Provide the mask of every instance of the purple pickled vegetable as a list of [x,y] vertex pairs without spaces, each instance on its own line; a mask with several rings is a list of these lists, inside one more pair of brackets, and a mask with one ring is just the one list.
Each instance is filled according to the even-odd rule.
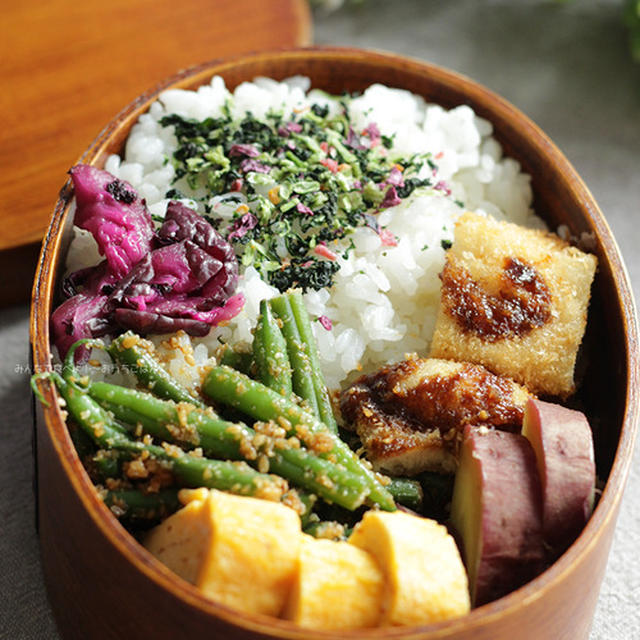
[[[195,300],[201,297],[201,289],[222,270],[222,264],[211,257],[190,241],[184,241],[157,249],[139,263],[131,273],[131,277],[122,282],[112,295],[112,299],[120,306],[144,311],[163,301],[170,301],[185,296],[193,295]],[[218,291],[215,300],[210,294],[209,298],[212,304],[221,304],[229,297]]]
[[[232,246],[200,215],[178,202],[171,202],[168,206],[164,222],[158,233],[161,242],[176,242],[182,240],[189,239],[213,258],[221,263],[226,275],[224,282],[218,295],[222,294],[231,295],[236,288],[238,275],[238,262]],[[252,215],[254,227],[257,219]]]
[[88,165],[77,165],[70,170],[74,186],[77,207],[74,221],[76,225],[91,232],[98,245],[100,253],[105,257],[113,274],[118,277],[123,277],[144,255],[150,251],[154,235],[154,229],[151,217],[143,201],[129,183],[117,179],[110,173]]
[[[207,335],[211,327],[227,321],[236,316],[242,308],[245,300],[243,294],[237,294],[227,299],[223,306],[219,306],[206,311],[199,311],[194,308],[194,303],[198,303],[197,298],[177,297],[161,301],[155,305],[151,305],[148,310],[141,310],[121,308],[115,310],[115,322],[124,329],[131,329],[139,333],[169,333],[181,329],[191,335],[201,337]],[[207,301],[202,298],[199,304],[203,304]]]
[[158,334],[171,333],[179,330],[183,330],[190,335],[198,337],[202,337],[207,335],[210,329],[210,325],[208,323],[187,318],[176,318],[147,311],[141,311],[130,309],[116,309],[115,314],[115,320],[121,328],[133,330],[140,334],[144,334],[153,333]]
[[92,292],[78,294],[66,300],[53,312],[50,323],[53,342],[57,348],[60,356],[64,357],[71,345],[81,338],[98,337],[104,336],[115,328],[108,316],[109,303],[107,296],[96,295]]
[[106,259],[97,266],[80,270],[65,280],[62,292],[71,296],[56,309],[51,320],[53,340],[62,358],[73,343],[81,338],[97,337],[129,328],[141,333],[164,333],[182,330],[194,336],[205,336],[212,326],[230,320],[241,310],[245,300],[241,294],[234,295],[238,278],[238,263],[233,248],[205,219],[184,205],[174,201],[169,204],[163,225],[156,234],[144,202],[130,185],[105,172],[80,164],[72,169],[77,201],[76,224],[91,231]]
[[[70,274],[64,278],[61,286],[62,292],[65,298],[70,298],[78,293],[81,289],[86,287],[89,281],[96,277],[96,267],[86,267]],[[106,268],[106,261],[103,263]]]
[[166,293],[178,294],[191,293],[201,287],[222,268],[222,263],[213,258],[189,240],[184,240],[178,243],[160,247],[151,254],[153,272],[148,282],[158,293],[156,297]]

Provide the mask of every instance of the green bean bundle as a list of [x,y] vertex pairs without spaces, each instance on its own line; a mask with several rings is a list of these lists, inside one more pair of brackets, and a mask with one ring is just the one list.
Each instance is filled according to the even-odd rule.
[[100,406],[109,411],[118,419],[134,427],[140,425],[143,430],[156,438],[186,446],[190,448],[201,447],[205,455],[232,460],[246,460],[251,464],[259,467],[263,464],[271,471],[330,502],[334,502],[351,510],[361,505],[367,494],[367,486],[362,478],[337,464],[316,455],[312,452],[282,437],[273,437],[250,428],[242,423],[232,423],[224,420],[215,414],[211,408],[203,409],[184,403],[175,403],[155,398],[147,393],[102,382],[92,382],[88,388],[88,393]]
[[382,486],[373,473],[348,447],[320,421],[289,398],[284,397],[260,383],[226,366],[217,366],[212,368],[205,379],[202,388],[203,393],[215,401],[235,408],[250,416],[255,420],[273,421],[287,429],[288,435],[299,437],[301,441],[324,457],[332,458],[366,483],[369,493],[369,500],[387,510],[395,510],[395,503],[390,493]]
[[[195,488],[204,487],[224,490],[241,495],[264,496],[282,496],[287,489],[286,482],[277,476],[260,473],[243,463],[207,459],[188,454],[174,448],[158,446],[133,440],[127,431],[114,420],[112,415],[98,404],[86,391],[75,382],[78,377],[65,366],[65,378],[54,372],[45,375],[54,383],[64,402],[65,407],[74,421],[94,442],[99,448],[116,449],[160,460],[174,476],[179,486]],[[33,390],[42,397],[35,386],[36,380],[45,376],[33,376],[32,381]]]

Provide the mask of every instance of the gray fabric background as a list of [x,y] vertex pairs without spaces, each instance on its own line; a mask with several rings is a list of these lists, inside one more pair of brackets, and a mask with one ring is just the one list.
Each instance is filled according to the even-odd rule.
[[[628,267],[636,297],[640,294],[640,257],[636,249],[640,243],[640,180],[636,177],[640,163],[640,65],[631,63],[626,47],[626,34],[620,19],[621,1],[576,0],[566,3],[531,0],[453,0],[445,3],[432,0],[366,0],[365,5],[315,15],[315,41],[319,44],[335,44],[384,49],[421,58],[461,72],[501,94],[525,112],[545,130],[571,160],[599,202],[617,238]],[[43,588],[34,520],[32,485],[30,393],[28,387],[28,307],[22,306],[0,311],[0,596],[0,640],[54,640],[58,638]],[[592,630],[591,640],[630,640],[640,637],[640,515],[635,506],[640,499],[640,454],[636,453]]]

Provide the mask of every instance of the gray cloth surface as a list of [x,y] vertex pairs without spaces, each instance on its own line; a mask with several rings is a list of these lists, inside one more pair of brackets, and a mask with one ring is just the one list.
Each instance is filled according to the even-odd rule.
[[[432,0],[367,0],[362,6],[346,8],[331,14],[316,13],[314,38],[317,43],[385,49],[427,60],[466,74],[504,96],[537,122],[569,157],[597,199],[618,240],[632,280],[636,297],[640,294],[640,256],[636,250],[640,242],[640,181],[637,177],[640,158],[640,65],[633,65],[626,48],[626,33],[619,18],[621,2],[580,0],[568,4],[534,0],[455,0],[449,3]],[[3,415],[0,425],[0,640],[55,640],[57,636],[43,586],[34,523],[32,485],[30,393],[28,387],[28,307],[17,307],[0,311],[0,403]],[[640,453],[636,452],[592,629],[591,640],[630,640],[640,637],[640,512],[633,506],[640,501]]]

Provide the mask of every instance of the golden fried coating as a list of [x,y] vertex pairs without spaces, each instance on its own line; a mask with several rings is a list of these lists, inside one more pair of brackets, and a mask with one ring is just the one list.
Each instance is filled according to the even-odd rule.
[[396,475],[414,475],[424,471],[453,472],[456,467],[457,452],[462,430],[466,424],[499,428],[503,430],[520,431],[524,406],[529,396],[526,390],[509,379],[492,374],[482,366],[435,359],[413,358],[385,367],[373,374],[361,378],[342,393],[340,400],[342,416],[358,433],[366,452],[375,469]]
[[446,264],[442,274],[442,298],[431,348],[431,356],[482,364],[495,373],[508,376],[527,387],[533,393],[566,397],[574,391],[574,369],[578,350],[585,330],[591,286],[597,265],[595,257],[567,244],[556,235],[494,220],[466,212],[456,223],[454,244],[447,254]]

